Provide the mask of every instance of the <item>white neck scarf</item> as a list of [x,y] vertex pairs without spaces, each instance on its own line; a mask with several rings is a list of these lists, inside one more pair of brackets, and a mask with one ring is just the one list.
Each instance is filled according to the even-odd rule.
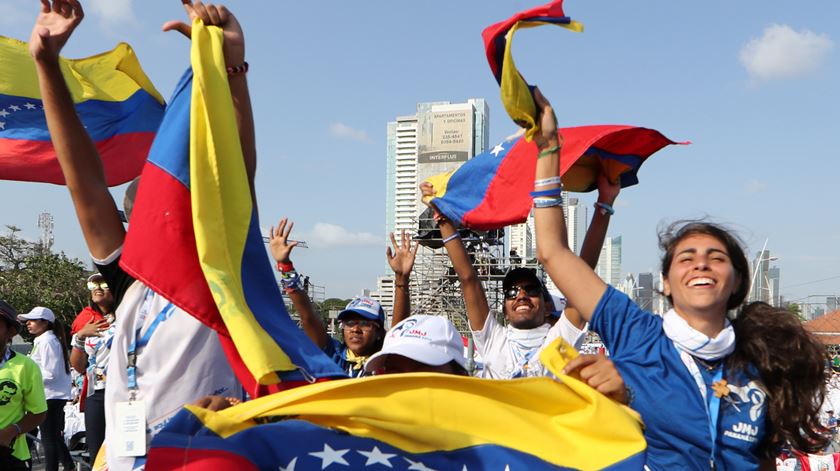
[[725,322],[725,327],[715,338],[711,338],[691,327],[681,316],[672,309],[663,315],[663,329],[667,337],[672,340],[677,348],[701,359],[712,361],[720,359],[732,353],[735,347],[735,337],[734,330],[727,318]]
[[531,359],[536,355],[540,348],[544,343],[547,335],[551,327],[547,322],[539,327],[530,329],[518,329],[508,325],[506,331],[506,336],[509,342],[508,344],[514,361],[513,371],[511,373],[512,378],[528,376],[528,365]]

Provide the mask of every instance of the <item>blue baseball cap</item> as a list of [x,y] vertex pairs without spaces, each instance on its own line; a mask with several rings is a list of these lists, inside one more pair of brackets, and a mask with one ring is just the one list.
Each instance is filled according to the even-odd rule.
[[373,298],[361,296],[353,299],[337,317],[339,321],[350,314],[357,314],[367,319],[378,321],[382,325],[384,326],[385,314],[384,310],[379,302]]

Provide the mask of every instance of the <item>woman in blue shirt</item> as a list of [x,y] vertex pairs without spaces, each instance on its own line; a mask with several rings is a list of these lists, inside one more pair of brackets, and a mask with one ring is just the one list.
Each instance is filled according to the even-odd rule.
[[[803,450],[818,450],[827,440],[819,421],[819,406],[825,391],[824,349],[791,313],[758,302],[746,307],[738,318],[730,322],[726,313],[742,304],[750,288],[749,264],[737,239],[722,227],[704,222],[677,223],[661,236],[663,291],[674,308],[660,317],[644,311],[623,294],[604,283],[568,246],[560,193],[559,162],[563,138],[557,134],[557,123],[550,105],[537,90],[541,130],[534,139],[540,151],[536,166],[534,203],[538,258],[556,285],[602,338],[632,395],[630,406],[639,411],[646,425],[645,434],[648,444],[648,466],[653,469],[755,469],[768,461],[786,441]],[[602,176],[599,182],[599,193],[618,192],[618,187]],[[612,214],[612,206],[595,203],[599,210]]]

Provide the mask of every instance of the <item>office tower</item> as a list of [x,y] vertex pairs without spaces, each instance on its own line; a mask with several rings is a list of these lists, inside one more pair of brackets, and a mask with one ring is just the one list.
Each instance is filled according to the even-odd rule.
[[602,248],[598,263],[596,267],[596,272],[601,279],[606,283],[611,285],[617,287],[621,281],[621,236],[616,237],[607,237]]
[[776,267],[771,267],[768,271],[769,303],[776,307],[781,307],[782,305],[781,301],[780,282],[780,268]]
[[654,288],[653,273],[639,273],[638,278],[636,298],[636,302],[643,310],[650,311],[654,310],[653,300],[654,296]]
[[386,194],[386,244],[389,244],[389,233],[404,229],[413,233],[417,231],[417,216],[426,208],[419,200],[418,185],[428,177],[453,170],[474,156],[486,150],[489,143],[488,127],[489,109],[484,99],[474,98],[461,103],[440,102],[418,103],[415,115],[399,117],[387,125]]
[[564,200],[564,213],[566,217],[568,243],[571,250],[579,255],[588,226],[588,208],[584,205],[582,201],[574,197],[568,197],[568,193],[564,192],[563,196]]

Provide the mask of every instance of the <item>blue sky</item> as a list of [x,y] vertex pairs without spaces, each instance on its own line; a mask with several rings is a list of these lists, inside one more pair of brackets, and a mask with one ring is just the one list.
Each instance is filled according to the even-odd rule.
[[[840,169],[840,152],[835,144],[840,126],[840,55],[836,25],[840,10],[838,2],[790,3],[749,1],[675,2],[671,1],[615,2],[568,0],[565,12],[587,26],[581,35],[550,26],[519,32],[514,45],[517,65],[529,82],[538,84],[556,107],[561,125],[630,124],[656,128],[674,140],[692,140],[691,146],[667,148],[654,156],[640,171],[641,184],[622,192],[609,234],[623,236],[623,272],[654,271],[659,264],[655,230],[662,221],[708,215],[735,226],[754,253],[766,239],[782,270],[782,293],[791,300],[814,294],[840,294],[840,219],[833,216],[836,204],[831,192]],[[413,114],[416,102],[484,97],[490,105],[491,145],[517,130],[502,109],[498,88],[487,66],[480,35],[483,28],[540,2],[430,1],[419,2],[369,1],[262,2],[238,0],[228,4],[245,26],[249,75],[256,116],[259,159],[257,194],[264,228],[285,214],[295,220],[297,237],[307,239],[311,248],[294,252],[296,265],[332,296],[348,297],[375,285],[375,276],[384,274],[385,124],[399,115]],[[87,19],[65,50],[66,57],[80,57],[108,50],[118,41],[130,42],[159,90],[167,97],[187,64],[189,44],[178,33],[161,33],[162,22],[183,17],[179,0],[100,0],[86,2]],[[65,188],[44,184],[1,182],[0,223],[18,225],[30,239],[37,237],[37,213],[47,210],[55,217],[56,247],[84,260],[87,253]],[[0,0],[0,34],[26,40],[38,6],[35,0]],[[114,188],[120,200],[124,189]]]

